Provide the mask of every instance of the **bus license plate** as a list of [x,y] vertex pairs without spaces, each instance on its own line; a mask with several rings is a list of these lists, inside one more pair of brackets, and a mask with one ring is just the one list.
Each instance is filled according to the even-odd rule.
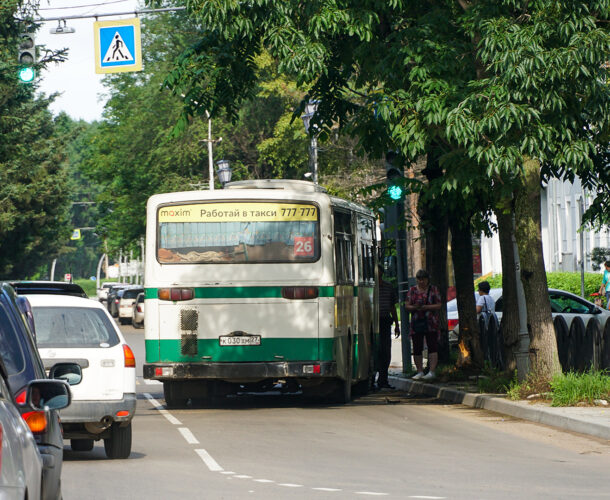
[[246,346],[261,345],[261,335],[253,335],[251,336],[219,336],[219,342],[220,346]]

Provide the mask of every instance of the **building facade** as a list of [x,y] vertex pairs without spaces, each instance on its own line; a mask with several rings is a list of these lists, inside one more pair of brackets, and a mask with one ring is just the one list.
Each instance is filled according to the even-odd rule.
[[[610,248],[610,227],[601,232],[592,231],[586,228],[580,231],[582,215],[591,203],[591,198],[582,187],[579,178],[572,183],[552,178],[542,191],[541,202],[541,220],[543,248],[545,267],[547,272],[559,271],[574,272],[581,270],[581,261],[584,262],[584,272],[600,272],[591,261],[591,251],[595,248]],[[482,274],[492,273],[497,274],[502,272],[502,266],[498,234],[494,234],[491,238],[482,236],[480,245],[481,265]]]

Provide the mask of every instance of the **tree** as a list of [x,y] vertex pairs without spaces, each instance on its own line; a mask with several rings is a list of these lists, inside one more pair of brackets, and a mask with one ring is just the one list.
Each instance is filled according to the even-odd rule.
[[[531,341],[538,354],[532,361],[533,369],[548,378],[559,369],[547,295],[543,293],[544,264],[538,238],[540,209],[527,210],[527,200],[536,202],[533,192],[540,190],[534,179],[549,176],[568,177],[580,174],[593,187],[602,177],[601,158],[607,149],[610,96],[602,68],[610,45],[608,19],[610,11],[607,0],[561,3],[551,0],[521,1],[515,0],[427,1],[321,0],[308,2],[260,0],[255,2],[189,0],[189,14],[207,28],[197,42],[184,52],[165,83],[184,97],[183,124],[203,107],[214,112],[223,109],[235,116],[241,102],[252,94],[258,81],[253,61],[263,49],[277,59],[280,73],[293,76],[299,85],[320,102],[315,120],[327,137],[334,123],[358,137],[363,150],[376,157],[388,148],[398,148],[411,162],[435,145],[441,145],[442,177],[425,185],[424,195],[455,214],[456,203],[446,203],[452,195],[466,203],[486,190],[516,201],[519,250],[524,262],[524,277]],[[465,210],[459,227],[467,227],[473,210]]]
[[[64,157],[63,153],[66,137],[58,131],[54,120],[47,107],[54,97],[35,96],[36,83],[20,84],[17,80],[17,36],[28,24],[17,19],[30,17],[37,2],[15,1],[4,2],[0,11],[0,247],[0,278],[23,278],[35,274],[41,265],[49,262],[68,240],[70,232],[67,222],[67,206],[69,192],[65,184]],[[40,68],[52,61],[60,60],[65,52],[47,52],[39,58],[38,64]]]

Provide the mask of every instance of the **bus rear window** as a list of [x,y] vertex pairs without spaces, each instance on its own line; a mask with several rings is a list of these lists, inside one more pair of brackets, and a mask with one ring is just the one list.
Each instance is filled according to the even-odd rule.
[[158,227],[157,258],[160,263],[217,263],[312,262],[318,259],[320,254],[318,206],[306,203],[266,202],[214,202],[196,204],[163,206],[158,209]]

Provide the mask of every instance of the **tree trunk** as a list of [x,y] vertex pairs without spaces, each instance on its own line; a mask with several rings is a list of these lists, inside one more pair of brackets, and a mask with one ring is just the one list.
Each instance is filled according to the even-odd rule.
[[462,367],[470,366],[479,367],[484,366],[484,358],[481,346],[477,322],[476,307],[473,277],[473,255],[471,229],[469,224],[465,223],[461,217],[449,217],[449,223],[452,245],[452,257],[457,295],[460,341],[457,366]]
[[513,212],[512,204],[509,200],[504,206],[497,207],[495,211],[497,221],[502,263],[502,289],[503,304],[501,325],[505,362],[505,369],[507,373],[512,373],[517,369],[515,356],[519,343],[519,316],[515,262],[515,255],[513,241]]
[[440,339],[438,356],[440,361],[444,363],[448,363],[450,359],[450,354],[448,334],[446,302],[447,292],[447,257],[448,235],[448,221],[446,216],[437,215],[434,229],[430,230],[426,232],[426,268],[430,274],[430,282],[438,287],[444,304],[439,312],[441,338]]
[[536,376],[549,380],[556,374],[561,372],[561,366],[558,358],[557,347],[553,324],[544,262],[541,232],[541,203],[540,166],[538,161],[531,159],[526,159],[524,166],[523,186],[517,194],[515,205],[515,232],[520,259],[522,280],[527,308],[528,328],[530,339],[530,362],[531,372]]
[[[450,359],[450,352],[448,334],[446,302],[448,277],[447,270],[448,224],[448,218],[439,207],[429,207],[419,206],[420,219],[424,222],[426,242],[426,249],[425,262],[426,268],[430,274],[430,282],[438,287],[442,298],[442,306],[439,312],[441,338],[440,338],[438,358],[441,362],[448,363]],[[438,159],[441,152],[438,147],[432,147],[426,157],[426,167],[422,171],[429,181],[442,176],[442,171]]]

